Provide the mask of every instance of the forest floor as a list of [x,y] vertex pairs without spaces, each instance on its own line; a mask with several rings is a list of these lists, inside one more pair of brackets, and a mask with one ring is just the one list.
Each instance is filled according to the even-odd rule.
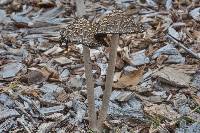
[[[101,15],[116,9],[126,10],[134,16],[141,18],[141,23],[146,30],[142,33],[125,35],[121,35],[117,52],[116,68],[114,78],[113,91],[110,98],[108,117],[104,125],[105,131],[124,133],[134,132],[139,133],[200,133],[200,2],[187,0],[167,0],[163,1],[151,0],[86,0],[86,15],[89,20],[93,20],[98,19]],[[60,30],[75,18],[76,10],[73,0],[32,0],[28,1],[24,0],[1,0],[0,3],[0,132],[23,133],[31,133],[36,132],[40,133],[53,132],[59,133],[72,132],[88,132],[87,96],[81,45],[69,45],[68,49],[61,47],[59,42]],[[102,100],[108,57],[110,51],[109,47],[102,46],[95,49],[91,49],[91,57],[95,81],[95,101],[96,109],[99,110]]]

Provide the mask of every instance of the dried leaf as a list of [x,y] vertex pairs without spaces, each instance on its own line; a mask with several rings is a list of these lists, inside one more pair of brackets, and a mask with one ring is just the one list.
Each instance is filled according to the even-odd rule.
[[164,83],[165,83],[178,87],[185,87],[189,86],[190,82],[192,78],[188,73],[194,73],[195,71],[195,67],[197,71],[197,67],[196,66],[188,65],[170,65],[172,66],[167,66],[157,72],[155,72],[152,76],[156,78],[159,78],[160,81]]
[[144,72],[144,68],[146,67],[141,67],[141,68],[137,70],[132,72],[132,73],[125,75],[124,75],[120,78],[118,82],[113,85],[114,88],[125,88],[131,86],[135,86],[139,83],[142,78]]
[[37,84],[41,83],[45,81],[49,78],[50,74],[46,69],[31,68],[28,69],[31,70],[27,75],[21,77],[21,81],[25,82],[29,84]]
[[174,120],[180,117],[180,113],[179,115],[176,111],[174,111],[170,105],[160,104],[162,105],[152,104],[154,105],[149,107],[147,106],[146,105],[144,109],[148,114],[153,115],[159,115],[164,117],[170,120]]

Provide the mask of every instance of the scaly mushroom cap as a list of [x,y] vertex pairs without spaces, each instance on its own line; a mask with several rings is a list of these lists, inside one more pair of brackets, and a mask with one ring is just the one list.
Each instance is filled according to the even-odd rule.
[[62,30],[60,34],[61,36],[60,38],[61,42],[65,42],[67,44],[71,42],[71,43],[82,44],[89,47],[96,47],[104,45],[104,46],[108,46],[104,39],[107,35],[108,34],[125,34],[140,33],[144,31],[144,29],[142,25],[132,16],[131,16],[120,10],[116,10],[106,15],[99,19],[99,21],[95,23],[92,23],[87,20],[83,18],[78,19],[74,21],[70,24],[63,30]]
[[111,13],[109,13],[104,16],[98,20],[97,25],[98,27],[97,34],[125,34],[140,33],[144,31],[144,29],[142,25],[138,22],[136,22],[135,18],[132,16],[131,16],[120,10],[115,10]]
[[95,47],[103,45],[106,45],[104,41],[98,40],[96,39],[99,39],[95,37],[96,31],[97,33],[97,29],[96,25],[83,18],[81,18],[74,21],[70,24],[64,29],[60,32],[61,37],[60,38],[61,42],[65,42],[66,44],[72,42],[70,43],[82,44],[89,47]]

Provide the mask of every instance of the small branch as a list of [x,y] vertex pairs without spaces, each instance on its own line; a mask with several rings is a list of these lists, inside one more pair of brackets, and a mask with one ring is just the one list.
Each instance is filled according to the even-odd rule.
[[103,95],[103,101],[100,112],[98,122],[99,129],[102,130],[102,125],[105,120],[107,116],[107,112],[109,105],[110,98],[112,90],[113,80],[115,68],[115,64],[117,55],[117,49],[119,38],[119,34],[115,34],[117,35],[112,35],[111,42],[111,52],[109,56],[108,68],[107,73],[106,79],[105,88]]
[[[88,108],[89,125],[89,128],[93,129],[91,130],[97,130],[96,124],[97,118],[95,109],[95,105],[94,90],[94,84],[92,72],[92,67],[90,57],[90,49],[88,47],[84,46],[83,47],[83,57],[85,69],[86,82],[87,86],[87,92]],[[81,17],[86,14],[84,2],[83,0],[76,0],[77,12],[77,16],[80,17]]]
[[189,53],[197,59],[200,60],[200,56],[199,58],[198,54],[195,53],[186,47],[185,47],[183,42],[177,39],[173,36],[170,34],[168,34],[173,40],[174,41],[178,44],[177,45],[184,49],[185,51]]

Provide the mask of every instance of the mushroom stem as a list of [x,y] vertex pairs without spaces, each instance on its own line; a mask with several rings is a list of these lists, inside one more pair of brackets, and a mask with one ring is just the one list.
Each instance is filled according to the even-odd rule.
[[[97,119],[96,114],[95,107],[94,90],[94,84],[92,72],[92,69],[90,57],[90,50],[87,46],[83,46],[83,57],[85,69],[85,73],[87,89],[87,93],[88,107],[89,126],[89,128],[95,131],[96,129],[97,131],[96,124]],[[76,0],[77,12],[77,16],[79,17],[83,17],[81,16],[85,15],[85,8],[84,1],[82,0]]]
[[96,115],[95,106],[94,89],[94,84],[92,70],[91,62],[90,57],[90,51],[88,47],[87,46],[83,46],[83,57],[85,69],[85,73],[87,88],[87,92],[88,108],[89,123],[89,127],[93,130],[96,130]]
[[100,131],[101,133],[102,129],[102,125],[105,120],[107,116],[107,112],[109,105],[110,98],[112,90],[113,80],[115,68],[117,54],[117,50],[119,39],[119,34],[113,34],[111,38],[111,53],[109,55],[108,67],[106,79],[105,85],[105,89],[103,95],[103,101],[100,112],[98,122],[98,128]]

